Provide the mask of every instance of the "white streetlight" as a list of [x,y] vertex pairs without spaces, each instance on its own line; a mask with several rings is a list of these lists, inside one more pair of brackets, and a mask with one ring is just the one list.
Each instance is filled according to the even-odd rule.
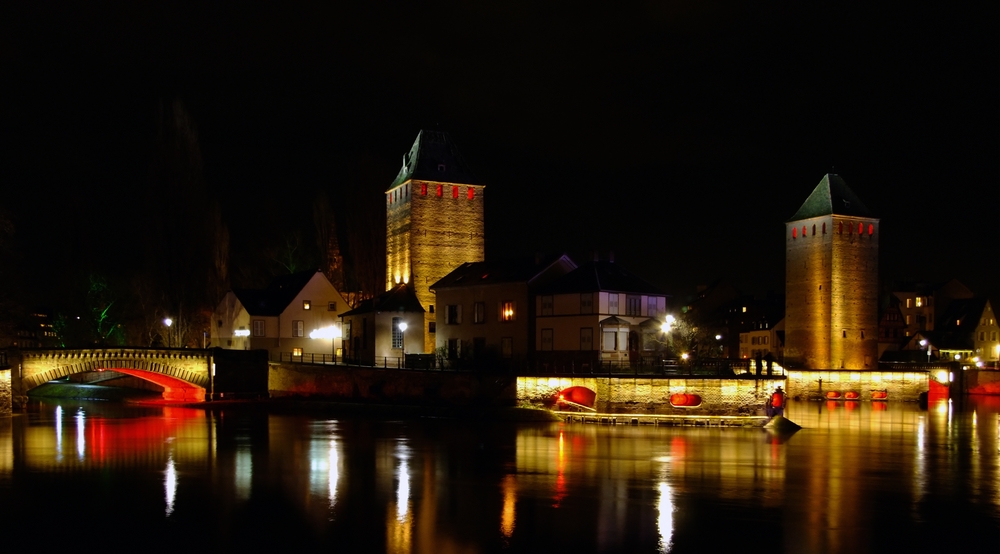
[[402,363],[402,365],[405,369],[405,331],[408,327],[406,323],[401,321],[398,325],[400,331],[401,337]]
[[173,321],[171,318],[167,317],[163,321],[167,328],[167,347],[172,347],[171,340],[171,328]]

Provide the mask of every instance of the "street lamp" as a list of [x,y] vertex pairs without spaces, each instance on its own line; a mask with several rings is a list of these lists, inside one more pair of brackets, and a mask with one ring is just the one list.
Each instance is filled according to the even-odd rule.
[[171,318],[167,317],[163,321],[167,328],[167,346],[168,348],[172,346],[171,341],[171,328],[173,321]]
[[931,347],[926,339],[922,339],[919,343],[921,347],[925,347],[927,352],[927,364],[931,363]]
[[408,327],[406,323],[401,321],[398,325],[400,331],[401,339],[401,346],[403,362],[403,366],[405,369],[405,331]]

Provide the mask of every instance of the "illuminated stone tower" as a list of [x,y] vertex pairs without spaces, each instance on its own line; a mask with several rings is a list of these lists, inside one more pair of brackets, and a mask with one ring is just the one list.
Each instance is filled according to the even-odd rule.
[[879,220],[874,217],[837,174],[827,174],[819,183],[805,202],[786,224],[786,318],[785,363],[788,367],[806,369],[873,369],[877,368],[878,269]]
[[386,193],[387,231],[386,288],[390,288],[400,282],[411,283],[425,311],[423,352],[433,352],[435,345],[435,296],[428,287],[465,262],[484,261],[484,186],[473,177],[447,133],[423,130],[418,135],[409,152],[404,156],[402,167]]

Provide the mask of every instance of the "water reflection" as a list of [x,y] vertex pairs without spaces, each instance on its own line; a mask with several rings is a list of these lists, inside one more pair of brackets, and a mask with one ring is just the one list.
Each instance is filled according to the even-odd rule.
[[[804,428],[793,435],[778,435],[756,429],[679,428],[569,424],[511,424],[441,420],[383,421],[377,419],[288,416],[248,410],[203,411],[86,404],[44,405],[0,423],[0,495],[20,511],[44,513],[49,498],[72,498],[83,513],[97,513],[142,537],[161,530],[165,549],[211,533],[198,544],[220,549],[315,548],[384,553],[493,552],[701,552],[725,549],[735,537],[745,538],[744,551],[847,552],[871,550],[892,535],[894,548],[922,551],[994,536],[1000,529],[1000,420],[996,403],[970,401],[962,405],[944,401],[921,411],[916,405],[827,402],[790,403],[786,415]],[[0,531],[44,532],[42,525],[7,516]],[[87,522],[70,518],[69,531],[87,532]]]

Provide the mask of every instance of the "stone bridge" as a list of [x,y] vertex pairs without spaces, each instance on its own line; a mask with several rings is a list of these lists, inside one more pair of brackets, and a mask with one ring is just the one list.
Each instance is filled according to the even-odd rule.
[[163,398],[169,400],[205,401],[212,388],[214,359],[211,350],[148,348],[97,348],[93,349],[25,349],[8,354],[12,392],[15,402],[24,399],[30,390],[52,380],[83,372],[108,371],[129,375],[149,381],[163,387]]

